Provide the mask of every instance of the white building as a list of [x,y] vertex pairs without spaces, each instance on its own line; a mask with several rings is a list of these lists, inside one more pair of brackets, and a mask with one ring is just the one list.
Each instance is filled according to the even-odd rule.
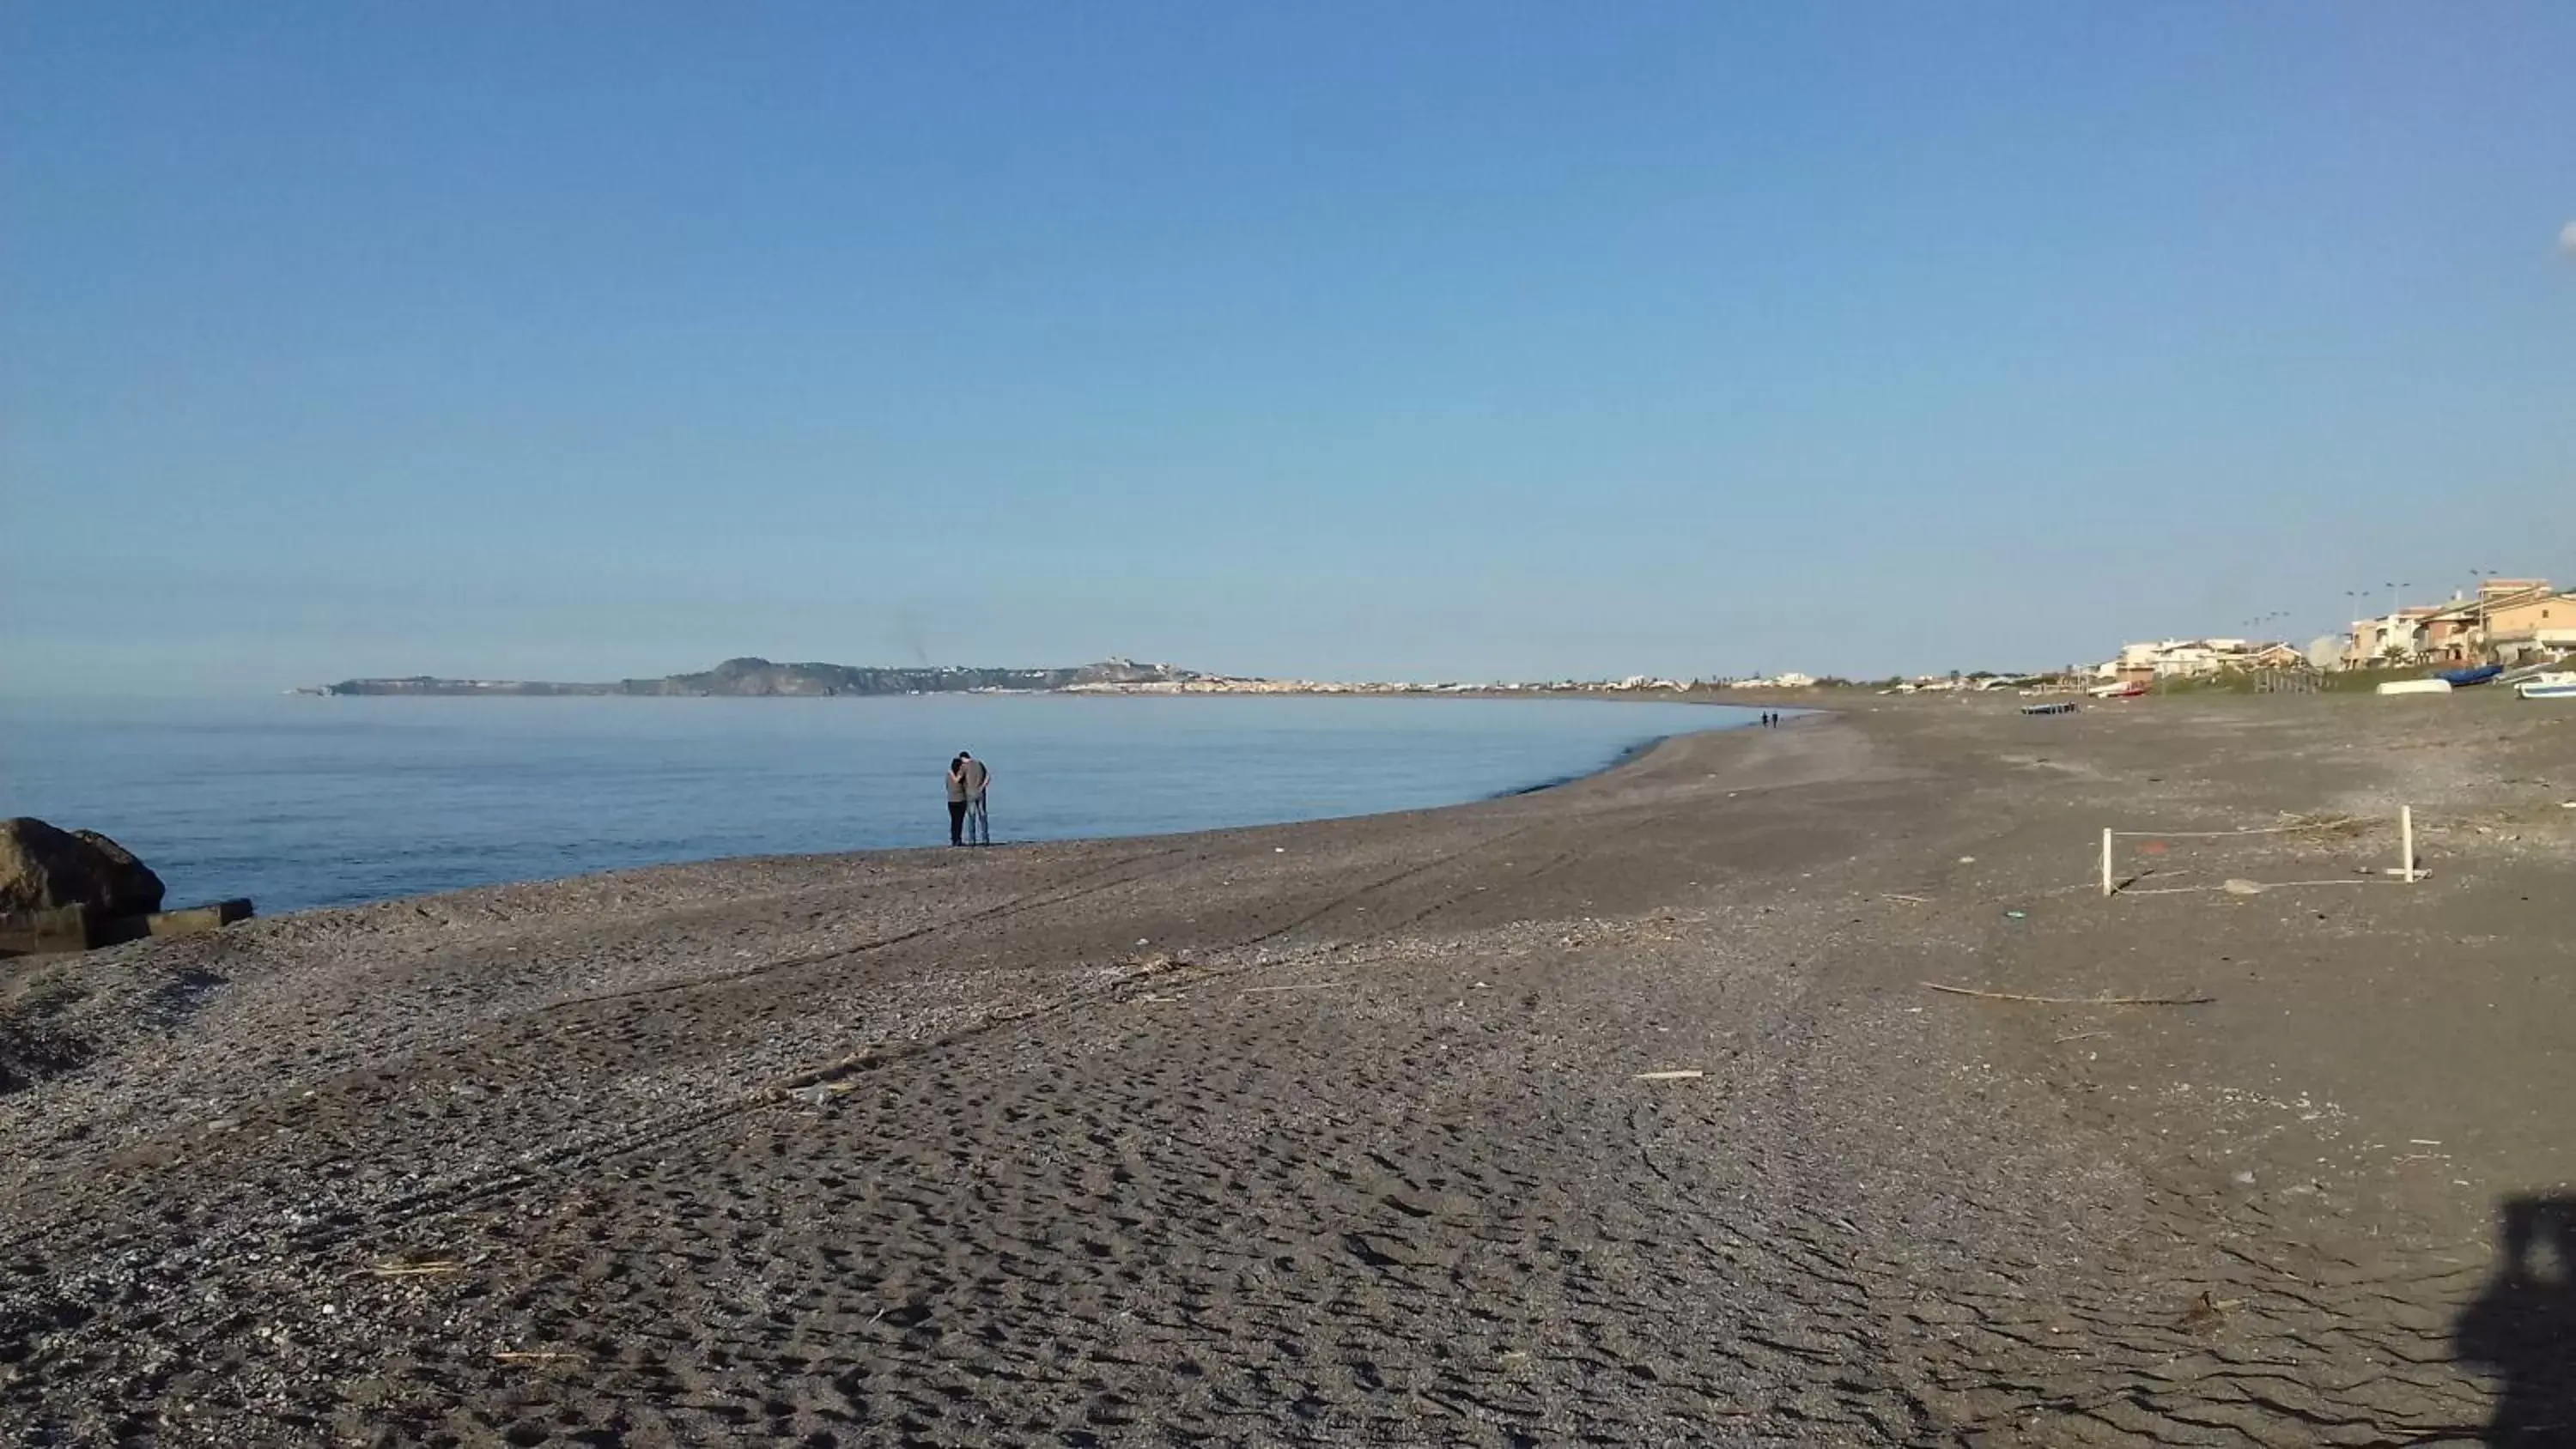
[[2277,662],[2276,656],[2287,646],[2263,644],[2240,638],[2208,638],[2200,639],[2174,639],[2124,644],[2118,657],[2096,667],[2094,673],[2102,679],[2133,680],[2204,676],[2228,670],[2260,667]]

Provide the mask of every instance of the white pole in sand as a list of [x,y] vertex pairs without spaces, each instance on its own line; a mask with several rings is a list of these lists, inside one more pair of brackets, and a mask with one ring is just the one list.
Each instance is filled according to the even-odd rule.
[[2414,883],[2416,877],[2411,806],[2401,806],[2401,847],[2403,854],[2400,875],[2405,883]]
[[2114,894],[2113,863],[2114,856],[2113,829],[2106,827],[2102,834],[2101,865],[2101,893],[2106,898]]

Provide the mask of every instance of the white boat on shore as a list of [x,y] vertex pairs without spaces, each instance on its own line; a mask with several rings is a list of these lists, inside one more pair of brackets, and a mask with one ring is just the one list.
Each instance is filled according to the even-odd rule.
[[2516,693],[2524,699],[2576,699],[2576,672],[2550,672],[2534,676],[2517,684]]

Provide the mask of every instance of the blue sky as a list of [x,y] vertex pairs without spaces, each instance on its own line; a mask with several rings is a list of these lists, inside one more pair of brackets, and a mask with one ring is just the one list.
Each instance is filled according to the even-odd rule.
[[2232,632],[2275,610],[2301,639],[2347,614],[2347,590],[2401,580],[2446,593],[2477,567],[2576,578],[2576,177],[2576,5],[2526,4],[1377,5],[336,3],[16,5],[0,10],[0,689],[270,688],[370,672],[602,677],[693,669],[737,652],[854,662],[1056,663],[1121,653],[1254,673],[1423,678],[2022,667],[2104,656],[2125,637]]

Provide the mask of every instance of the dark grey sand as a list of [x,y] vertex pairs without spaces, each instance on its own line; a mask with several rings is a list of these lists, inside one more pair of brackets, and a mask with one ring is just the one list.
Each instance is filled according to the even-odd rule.
[[[2576,711],[2496,697],[2151,701],[2041,721],[1997,701],[1872,701],[1841,716],[1675,741],[1603,778],[1455,810],[1151,841],[708,864],[297,916],[30,969],[0,979],[0,1444],[680,1444],[1576,1443],[2377,1444],[2471,1442],[2499,1415],[2542,1427],[2568,1406],[2570,1294],[2493,1281],[2498,1202],[2574,1178]],[[2372,823],[2214,851],[2177,840],[2132,896],[2094,894],[2099,829],[2269,826],[2287,812]],[[1925,980],[2037,995],[2212,995],[2203,1006],[2062,1007],[1935,994]],[[2357,884],[2398,857],[2390,817],[2415,804],[2429,882]],[[2339,883],[2227,895],[2224,878]],[[2498,1442],[2576,1441],[2546,1426]]]

